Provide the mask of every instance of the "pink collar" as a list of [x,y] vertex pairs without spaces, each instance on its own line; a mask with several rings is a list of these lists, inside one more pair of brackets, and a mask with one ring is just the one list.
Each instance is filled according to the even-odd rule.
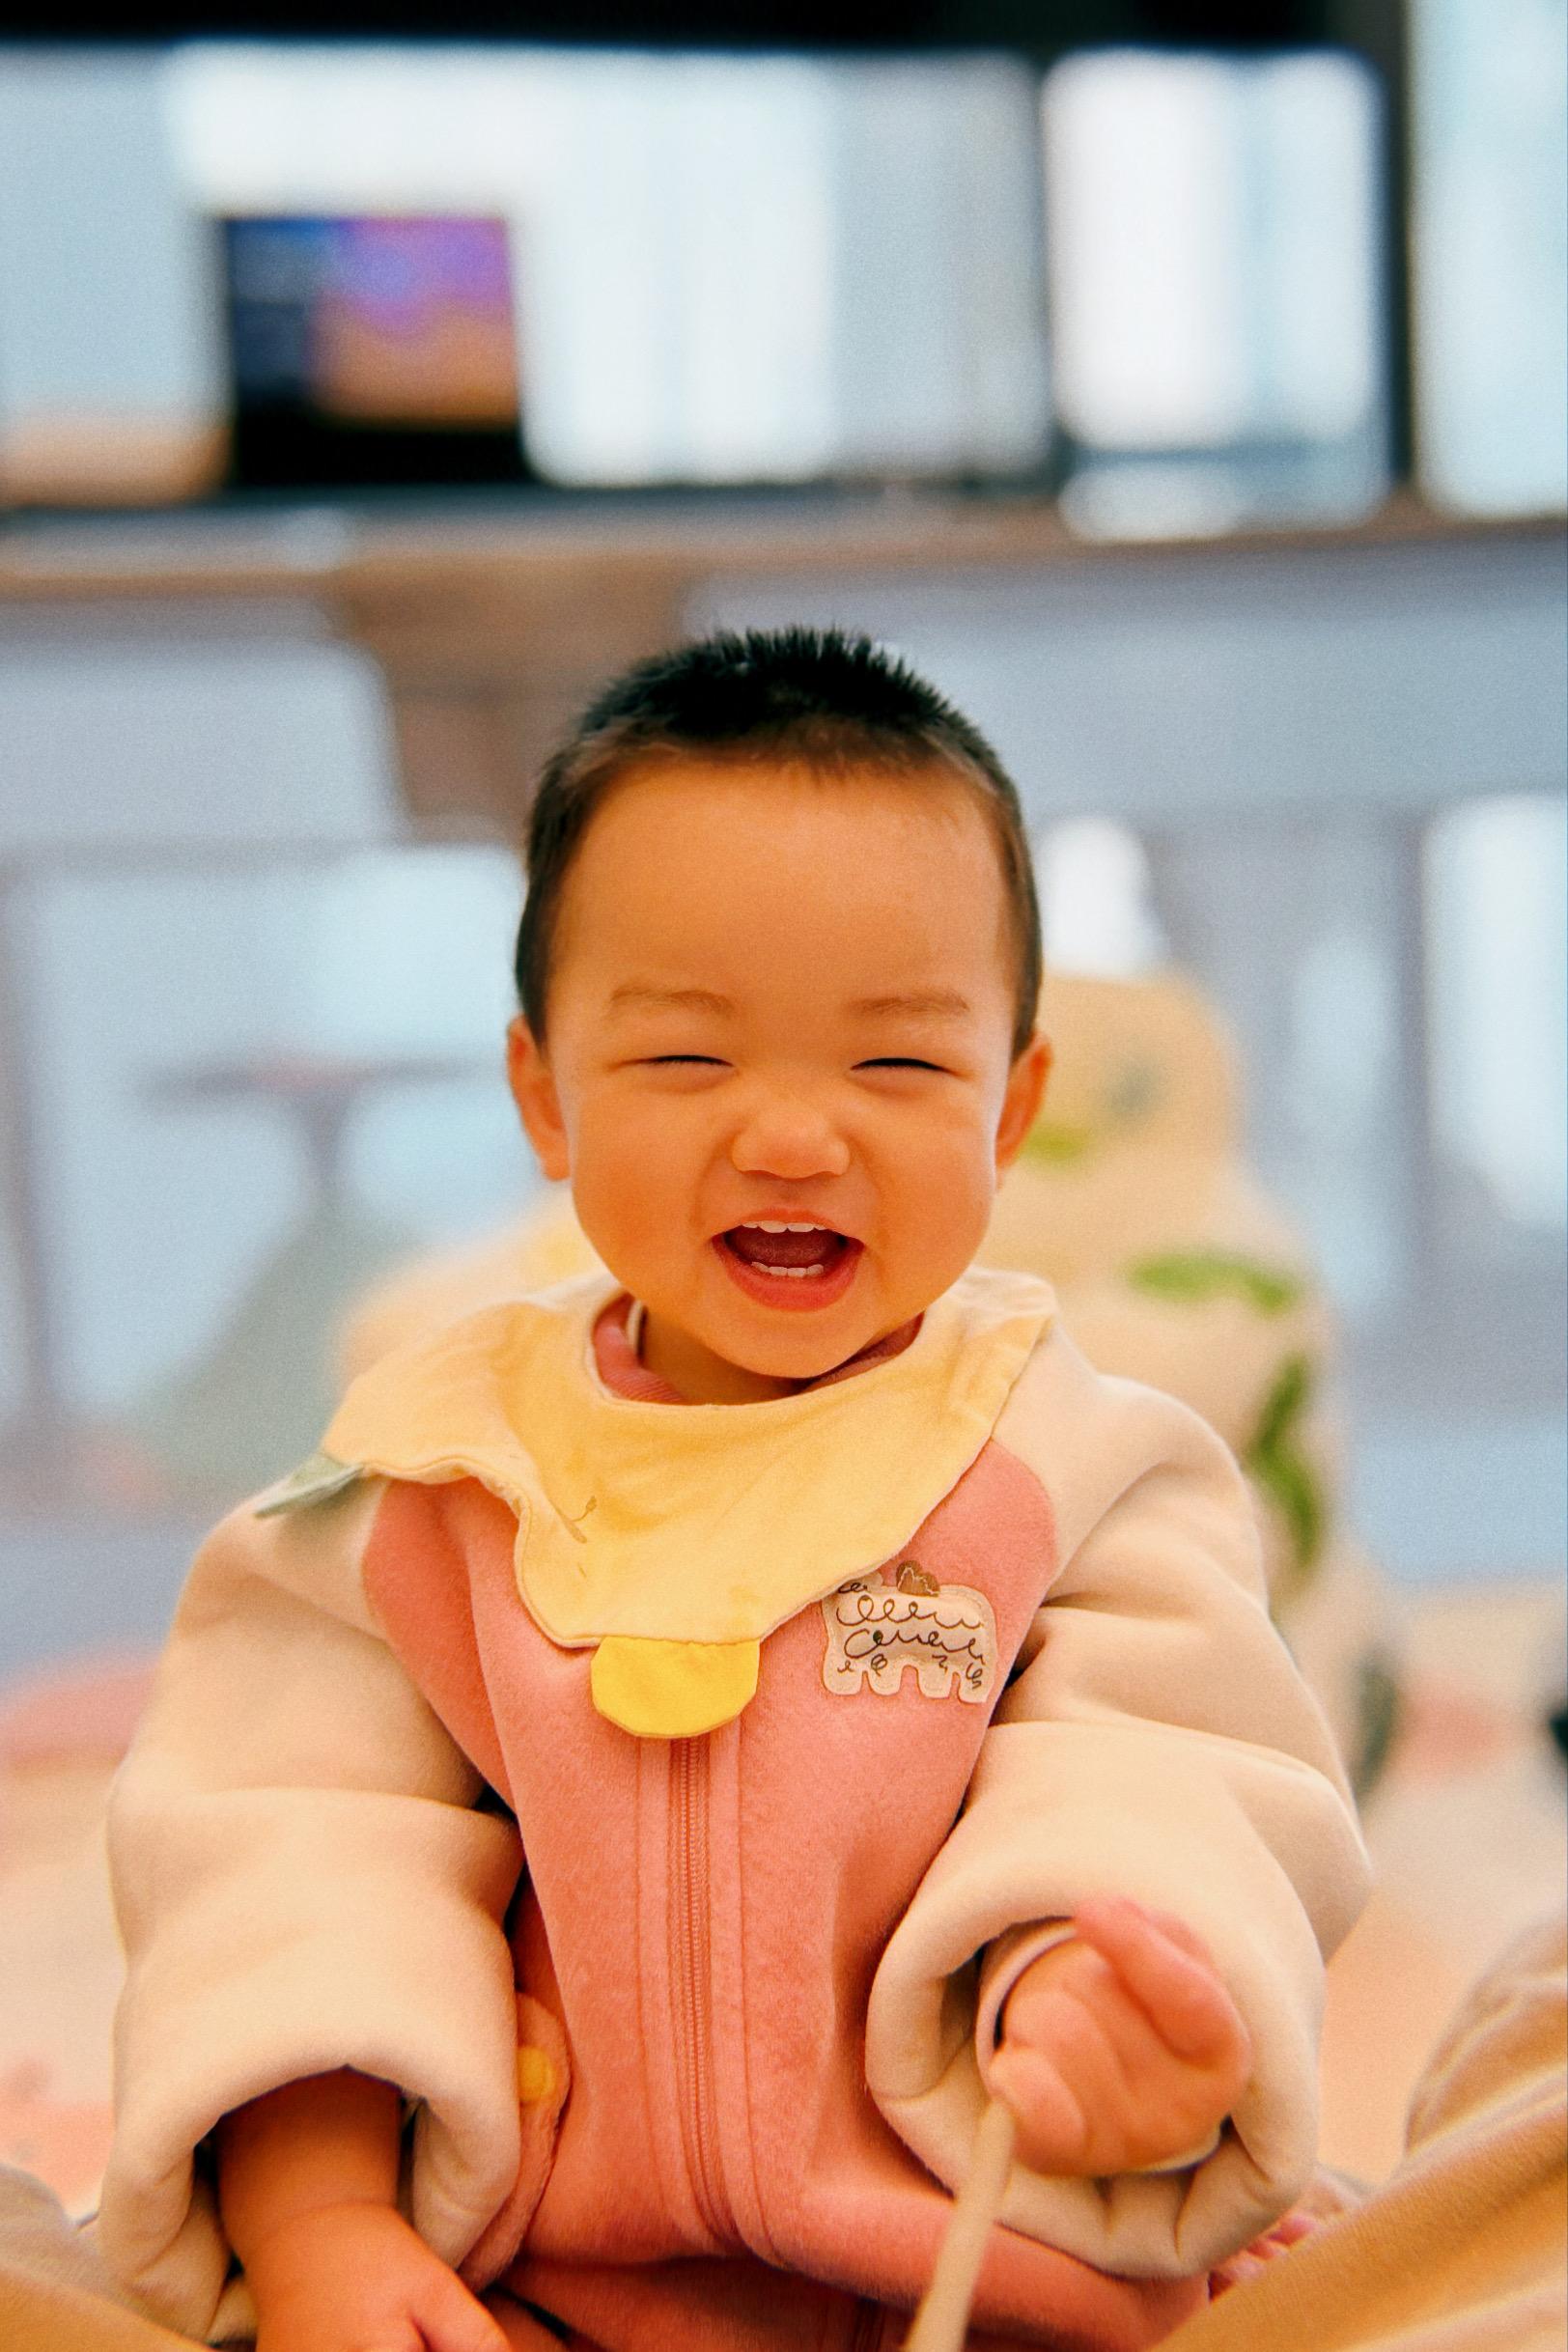
[[[632,1304],[630,1295],[623,1292],[610,1301],[596,1319],[593,1335],[596,1362],[602,1380],[613,1394],[641,1402],[680,1404],[688,1403],[671,1385],[641,1363],[627,1331]],[[800,1391],[830,1385],[855,1376],[903,1352],[914,1338],[921,1325],[917,1316],[816,1379],[799,1383]]]

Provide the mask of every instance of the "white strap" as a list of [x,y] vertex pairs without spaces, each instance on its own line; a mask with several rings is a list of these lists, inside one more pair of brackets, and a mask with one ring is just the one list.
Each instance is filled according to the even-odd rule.
[[973,2295],[989,2236],[997,2217],[1011,2169],[1016,2124],[1011,2110],[999,2099],[990,2101],[976,2133],[969,2170],[956,2198],[933,2275],[905,2345],[905,2352],[963,2352]]

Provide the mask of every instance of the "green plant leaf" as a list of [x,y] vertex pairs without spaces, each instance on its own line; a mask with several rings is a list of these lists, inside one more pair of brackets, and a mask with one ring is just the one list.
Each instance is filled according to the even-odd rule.
[[1126,1270],[1125,1278],[1132,1287],[1170,1302],[1194,1303],[1224,1296],[1240,1297],[1265,1316],[1281,1313],[1300,1302],[1306,1287],[1302,1277],[1289,1271],[1241,1254],[1205,1249],[1163,1253],[1135,1262]]
[[1098,1141],[1094,1132],[1087,1128],[1042,1121],[1031,1129],[1022,1146],[1022,1157],[1030,1162],[1044,1166],[1058,1167],[1074,1164],[1087,1156]]
[[1300,1423],[1311,1398],[1314,1372],[1307,1357],[1297,1355],[1287,1358],[1266,1399],[1253,1437],[1241,1455],[1242,1465],[1282,1516],[1291,1545],[1291,1573],[1285,1591],[1274,1594],[1275,1606],[1296,1596],[1305,1585],[1320,1559],[1328,1516],[1320,1477],[1301,1445]]

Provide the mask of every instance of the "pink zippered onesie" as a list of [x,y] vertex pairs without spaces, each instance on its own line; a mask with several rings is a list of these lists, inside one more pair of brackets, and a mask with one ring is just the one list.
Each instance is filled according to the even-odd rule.
[[[1090,1370],[1042,1303],[988,1433],[897,1550],[841,1571],[761,1639],[753,1695],[699,1736],[641,1736],[603,1713],[593,1645],[551,1638],[519,1587],[520,1511],[453,1458],[411,1476],[335,1472],[225,1521],[192,1569],[149,1718],[116,1790],[110,1844],[130,1971],[117,2032],[117,2132],[98,2228],[110,2263],[157,2316],[216,2342],[247,2326],[249,2302],[219,2227],[203,2142],[222,2114],[280,2083],[346,2064],[397,2082],[410,2103],[405,2209],[476,2288],[498,2283],[608,2352],[894,2345],[926,2281],[985,2097],[984,2073],[1005,1987],[1084,1895],[1119,1891],[1182,1914],[1208,1942],[1253,2034],[1255,2073],[1217,2142],[1184,2165],[1108,2181],[1046,2181],[1016,2168],[975,2304],[982,2339],[1109,2352],[1154,2344],[1206,2296],[1206,2272],[1287,2207],[1312,2169],[1321,1964],[1363,1899],[1364,1861],[1328,1731],[1268,1622],[1246,1491],[1219,1442],[1183,1407]],[[467,1322],[399,1375],[441,1381],[462,1349],[507,1366],[507,1317],[547,1310],[580,1326],[582,1410],[680,1436],[690,1409],[643,1369],[627,1338],[628,1300],[591,1279]],[[887,1397],[890,1440],[928,1331],[834,1376]],[[872,1457],[837,1468],[840,1480],[918,1484],[918,1466]],[[1004,1277],[971,1274],[943,1311],[978,1317]]]

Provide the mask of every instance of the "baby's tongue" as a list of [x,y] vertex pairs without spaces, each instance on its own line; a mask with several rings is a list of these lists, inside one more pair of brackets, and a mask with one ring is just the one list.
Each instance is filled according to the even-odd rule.
[[741,1225],[729,1230],[725,1238],[736,1254],[750,1265],[779,1267],[826,1266],[836,1253],[840,1244],[838,1235],[825,1230],[770,1233],[754,1226]]

